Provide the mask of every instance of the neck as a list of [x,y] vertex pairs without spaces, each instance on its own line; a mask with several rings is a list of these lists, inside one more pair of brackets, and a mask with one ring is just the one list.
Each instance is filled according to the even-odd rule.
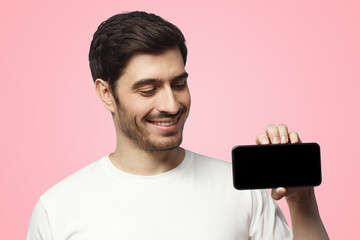
[[183,148],[178,147],[174,149],[165,151],[147,151],[145,150],[127,146],[128,147],[119,147],[120,143],[116,149],[116,151],[110,154],[109,158],[113,165],[119,169],[125,172],[136,175],[148,176],[153,175],[160,174],[171,170],[176,167],[181,163],[185,156],[185,152]]

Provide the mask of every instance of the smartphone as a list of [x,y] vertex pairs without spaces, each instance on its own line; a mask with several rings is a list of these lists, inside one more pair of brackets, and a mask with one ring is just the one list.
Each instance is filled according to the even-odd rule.
[[296,144],[255,145],[249,145],[235,146],[232,150],[232,158],[233,180],[234,187],[239,190],[252,189],[260,189],[285,187],[319,186],[322,181],[321,169],[320,148],[318,143],[298,143]]

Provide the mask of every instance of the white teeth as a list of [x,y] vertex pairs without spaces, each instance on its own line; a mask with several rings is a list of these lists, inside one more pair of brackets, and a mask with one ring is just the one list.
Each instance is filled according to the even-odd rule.
[[158,126],[169,126],[175,124],[177,121],[177,119],[174,120],[169,122],[154,122],[152,123]]

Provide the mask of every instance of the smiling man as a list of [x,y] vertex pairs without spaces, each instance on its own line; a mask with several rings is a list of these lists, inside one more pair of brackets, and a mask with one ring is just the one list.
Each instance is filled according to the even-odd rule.
[[[90,66],[97,94],[105,107],[112,114],[116,131],[117,145],[116,150],[60,182],[41,196],[34,209],[29,226],[27,239],[55,239],[59,240],[72,239],[90,240],[95,239],[167,239],[178,240],[220,239],[224,240],[247,239],[292,239],[293,235],[297,239],[328,239],[319,215],[313,188],[281,189],[273,190],[273,198],[279,199],[285,196],[289,205],[294,231],[290,230],[279,208],[269,194],[265,190],[238,191],[233,188],[231,165],[226,162],[210,158],[181,148],[183,127],[188,116],[191,103],[188,85],[188,74],[185,69],[187,53],[184,36],[177,27],[155,15],[142,12],[131,12],[116,15],[102,23],[94,35],[89,54]],[[269,125],[266,129],[266,133],[258,136],[256,142],[260,144],[296,143],[301,141],[296,133],[288,133],[285,125]]]
[[120,78],[117,82],[116,93],[112,95],[107,81],[97,78],[95,84],[97,93],[106,108],[112,113],[117,135],[117,150],[109,156],[114,165],[125,172],[142,175],[152,175],[164,172],[172,169],[181,162],[184,157],[184,151],[178,147],[182,141],[183,128],[190,109],[190,94],[187,85],[187,74],[184,67],[183,57],[178,47],[175,46],[160,53],[134,53],[129,60]]

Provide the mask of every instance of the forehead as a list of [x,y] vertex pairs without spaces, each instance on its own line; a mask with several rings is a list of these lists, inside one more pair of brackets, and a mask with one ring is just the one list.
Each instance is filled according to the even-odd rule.
[[119,81],[136,81],[140,79],[153,78],[164,80],[169,80],[185,71],[183,60],[180,50],[176,47],[159,53],[138,53],[132,56],[128,62],[126,67]]

